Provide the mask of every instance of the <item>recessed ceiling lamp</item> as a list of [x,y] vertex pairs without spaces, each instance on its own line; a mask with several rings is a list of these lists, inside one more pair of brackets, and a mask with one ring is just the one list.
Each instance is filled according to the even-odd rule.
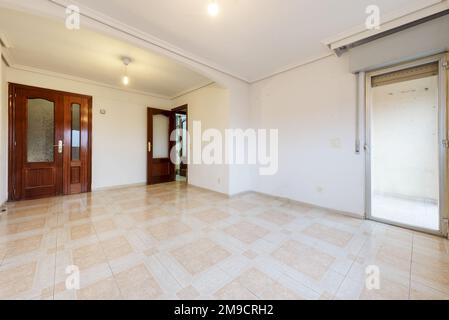
[[220,10],[220,8],[217,2],[217,0],[211,0],[208,6],[208,11],[209,15],[214,17],[217,16]]
[[122,57],[122,61],[125,66],[125,74],[122,79],[122,82],[125,86],[129,85],[130,81],[128,74],[128,66],[132,61],[132,59],[128,57]]

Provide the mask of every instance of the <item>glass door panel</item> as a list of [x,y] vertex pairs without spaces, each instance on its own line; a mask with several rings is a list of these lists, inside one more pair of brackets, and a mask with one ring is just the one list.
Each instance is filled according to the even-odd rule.
[[55,129],[54,131],[55,121],[55,106],[54,102],[42,99],[28,99],[27,108],[27,163],[45,163],[54,162]]
[[439,108],[438,75],[429,73],[424,75],[401,78],[390,77],[389,81],[380,84],[371,89],[371,143],[370,147],[371,157],[371,217],[377,219],[397,224],[435,231],[440,230],[439,187]]

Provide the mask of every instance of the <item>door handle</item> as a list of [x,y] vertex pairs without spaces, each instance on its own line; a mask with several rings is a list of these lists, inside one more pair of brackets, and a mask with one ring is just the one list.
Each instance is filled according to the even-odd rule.
[[152,143],[150,142],[148,142],[148,152],[151,153],[152,149]]
[[61,154],[62,154],[63,150],[63,147],[64,145],[62,140],[59,140],[57,145],[55,145],[53,146],[58,148],[58,153]]

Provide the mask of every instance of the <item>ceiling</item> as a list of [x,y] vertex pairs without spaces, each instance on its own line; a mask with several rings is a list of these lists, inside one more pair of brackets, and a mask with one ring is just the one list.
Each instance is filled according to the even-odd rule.
[[0,13],[0,30],[6,37],[12,48],[8,49],[8,53],[12,58],[14,65],[26,66],[87,79],[116,87],[124,87],[121,82],[121,76],[126,72],[120,56],[129,56],[134,60],[129,67],[130,85],[126,88],[135,91],[160,95],[166,97],[173,97],[183,92],[202,86],[212,81],[163,56],[130,45],[124,42],[82,28],[78,31],[69,31],[62,22],[1,8]]
[[325,39],[363,24],[367,18],[366,9],[368,5],[378,5],[383,16],[394,13],[412,5],[430,0],[274,0],[217,0],[222,10],[216,18],[207,15],[207,6],[210,0],[77,0],[81,7],[91,9],[169,43],[193,55],[209,61],[221,69],[238,76],[251,82],[272,74],[285,68],[330,53],[329,49],[320,42]]

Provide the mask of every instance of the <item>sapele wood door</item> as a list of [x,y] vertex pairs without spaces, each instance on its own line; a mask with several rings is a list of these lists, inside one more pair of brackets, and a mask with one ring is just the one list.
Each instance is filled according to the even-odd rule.
[[14,201],[49,197],[90,191],[91,177],[91,97],[45,89],[14,84],[10,84],[9,129],[9,200]]
[[175,172],[175,165],[171,162],[170,153],[175,143],[170,140],[170,136],[175,128],[175,113],[171,111],[156,109],[152,108],[148,108],[147,119],[148,139],[147,144],[147,182],[149,185],[166,182],[175,181],[176,177]]
[[91,139],[90,116],[89,106],[91,97],[68,95],[64,95],[64,126],[65,130],[64,137],[64,152],[64,194],[76,194],[90,191],[89,183],[90,177],[90,161],[89,156],[91,147],[90,143]]

